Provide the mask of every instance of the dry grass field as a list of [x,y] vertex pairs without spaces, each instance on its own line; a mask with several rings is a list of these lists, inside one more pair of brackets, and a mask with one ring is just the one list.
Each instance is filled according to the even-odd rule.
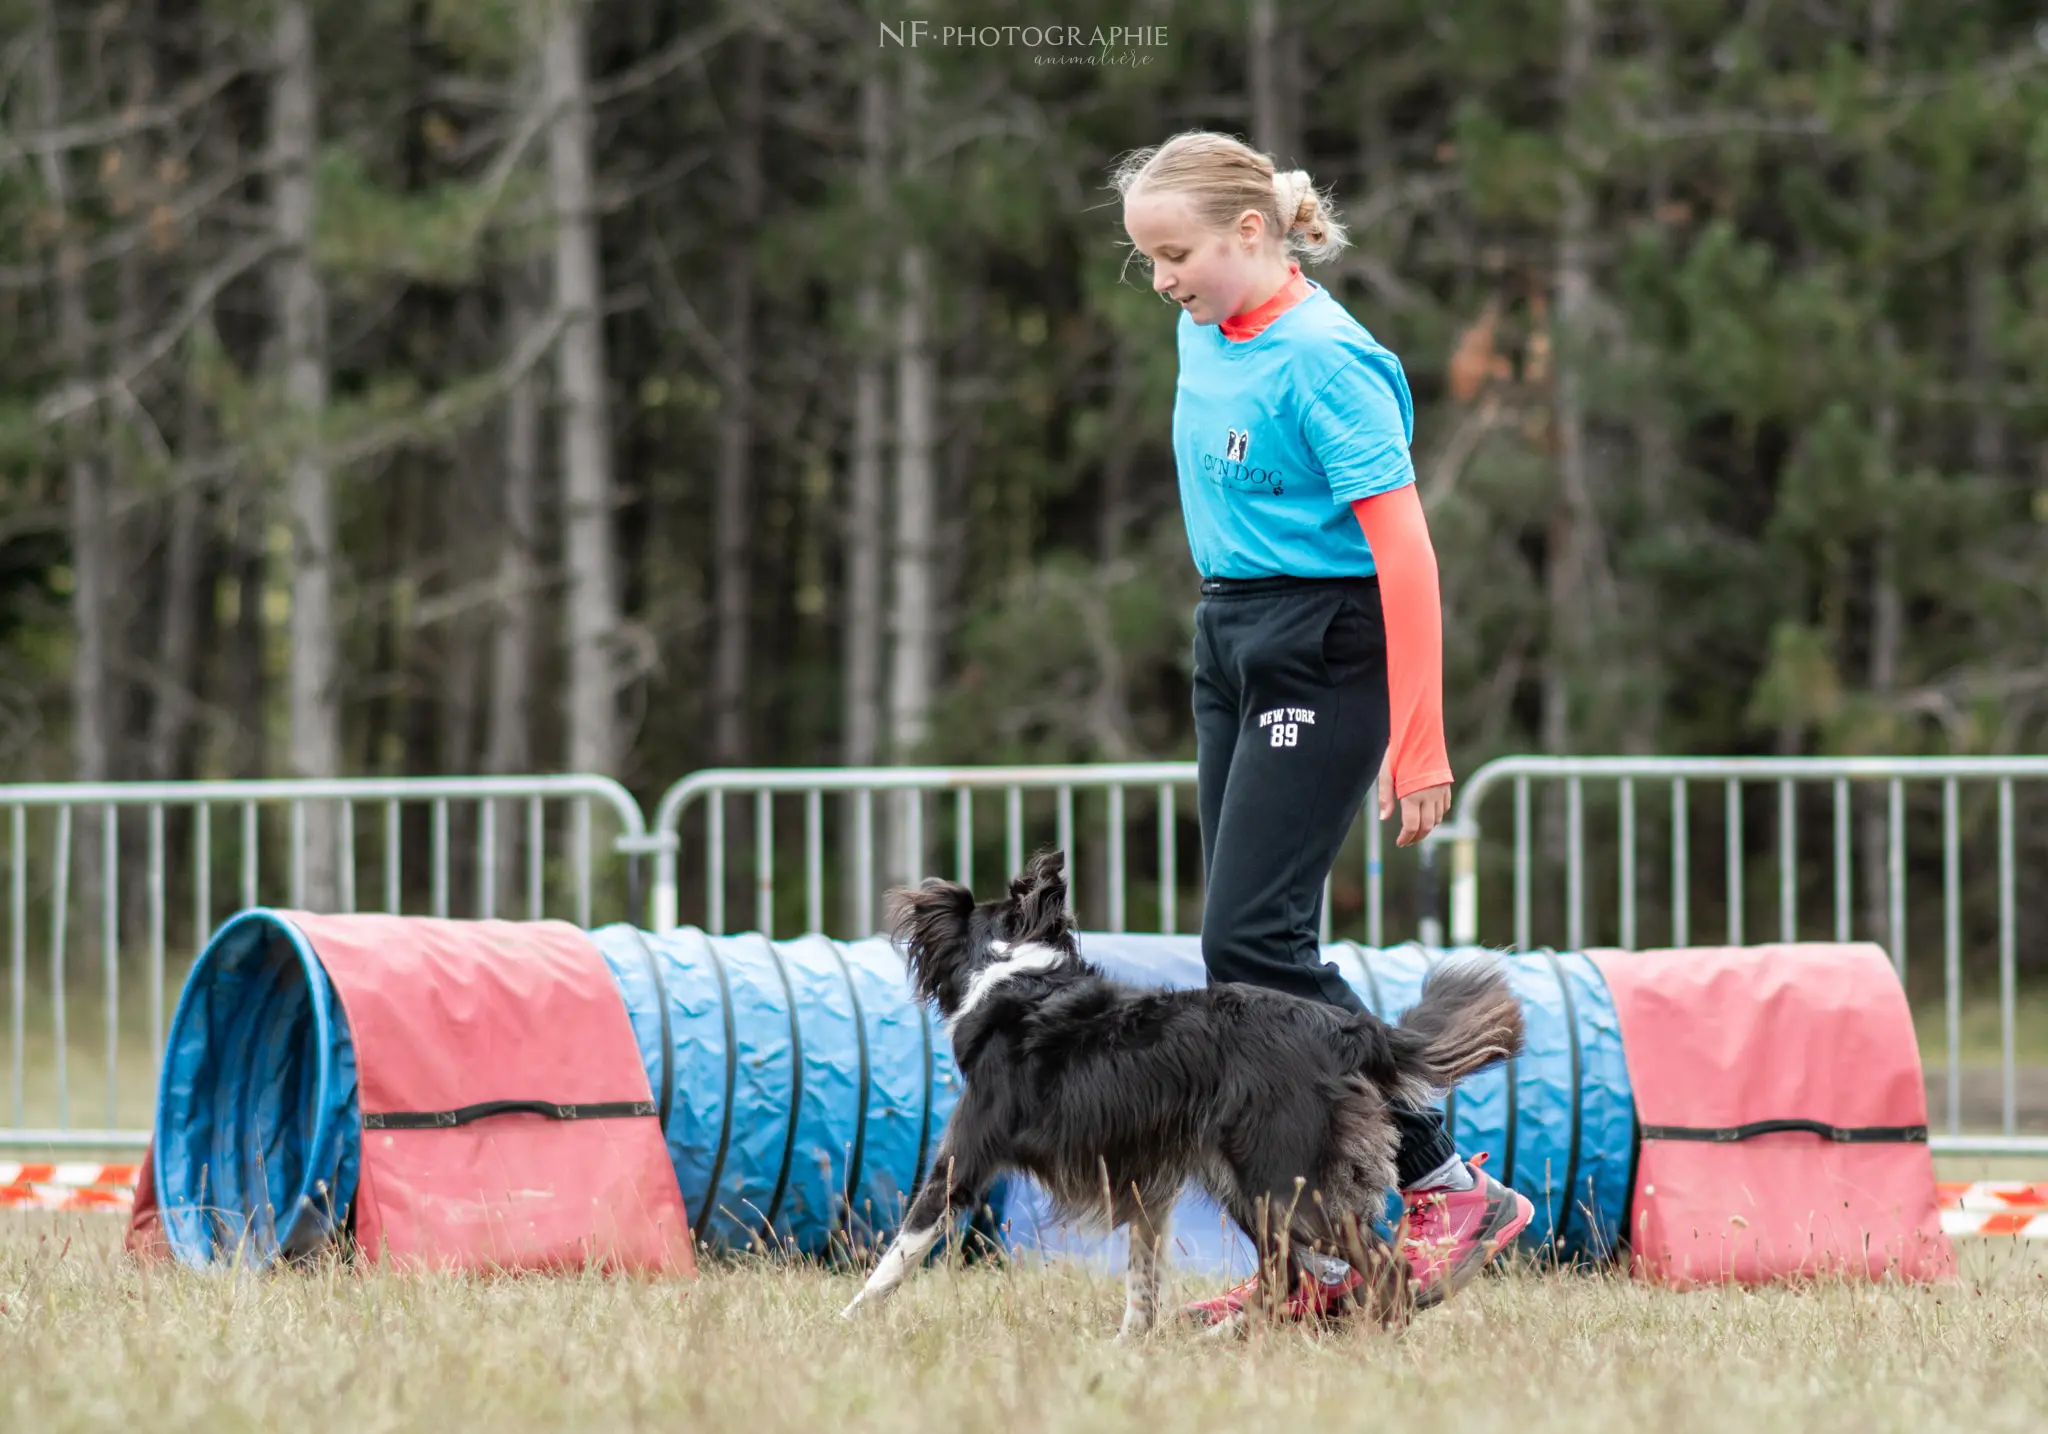
[[1610,1276],[1518,1270],[1487,1280],[1397,1337],[1360,1329],[1267,1329],[1227,1346],[1172,1328],[1139,1347],[1113,1341],[1122,1293],[1116,1282],[1067,1269],[967,1267],[932,1270],[868,1323],[837,1321],[856,1274],[753,1262],[714,1265],[695,1283],[584,1277],[472,1279],[366,1272],[332,1263],[307,1271],[240,1277],[132,1267],[121,1254],[113,1218],[9,1215],[0,1219],[0,1428],[19,1430],[282,1431],[691,1429],[743,1431],[940,1431],[1417,1430],[1417,1434],[1630,1431],[2039,1430],[2048,1411],[2048,1253],[2005,1241],[1966,1248],[1966,1279],[1941,1289],[1847,1285],[1673,1294]]

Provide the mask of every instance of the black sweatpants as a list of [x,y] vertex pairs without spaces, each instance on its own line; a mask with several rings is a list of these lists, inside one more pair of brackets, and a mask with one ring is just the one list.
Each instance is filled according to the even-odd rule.
[[[1366,1007],[1335,967],[1321,959],[1319,933],[1323,884],[1382,762],[1390,733],[1385,634],[1377,579],[1205,579],[1195,616],[1193,706],[1197,732],[1198,806],[1207,889],[1201,931],[1203,956],[1211,982],[1243,981],[1361,1012]],[[1396,1108],[1399,1180],[1408,1188],[1455,1154],[1437,1111]]]

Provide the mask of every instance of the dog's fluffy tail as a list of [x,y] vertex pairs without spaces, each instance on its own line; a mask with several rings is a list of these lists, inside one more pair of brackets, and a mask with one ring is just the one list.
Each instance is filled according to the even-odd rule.
[[1439,965],[1425,981],[1419,1002],[1400,1019],[1400,1028],[1420,1041],[1402,1053],[1403,1075],[1441,1091],[1484,1067],[1519,1055],[1524,1043],[1523,1012],[1498,963],[1484,958],[1459,958]]

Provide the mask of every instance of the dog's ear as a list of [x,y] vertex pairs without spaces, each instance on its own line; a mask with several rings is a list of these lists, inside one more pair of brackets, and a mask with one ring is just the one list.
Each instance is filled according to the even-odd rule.
[[970,920],[974,904],[971,890],[958,883],[932,878],[914,888],[894,888],[884,895],[889,933],[902,946],[918,992],[924,999],[941,1001],[950,978],[964,958],[971,935]]
[[1011,882],[1011,895],[1019,897],[1026,896],[1039,887],[1057,883],[1064,891],[1064,851],[1056,848],[1042,849],[1032,856],[1023,870]]
[[1046,850],[1035,855],[1021,874],[1012,882],[1013,938],[1019,942],[1037,941],[1066,950],[1072,950],[1071,923],[1068,911],[1068,887],[1064,872],[1064,852],[1059,850]]

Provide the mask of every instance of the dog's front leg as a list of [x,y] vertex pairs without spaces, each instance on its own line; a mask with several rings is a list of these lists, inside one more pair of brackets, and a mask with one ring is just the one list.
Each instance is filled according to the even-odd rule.
[[841,1312],[841,1317],[851,1319],[864,1304],[879,1303],[901,1285],[940,1239],[951,1217],[974,1203],[990,1178],[979,1160],[965,1159],[952,1143],[950,1130],[939,1151],[932,1169],[906,1213],[904,1223],[865,1286]]
[[1155,1216],[1141,1216],[1130,1223],[1126,1279],[1126,1304],[1119,1337],[1123,1341],[1135,1340],[1148,1334],[1156,1324],[1160,1286],[1160,1266],[1168,1233],[1169,1213],[1163,1210]]
[[906,1223],[891,1243],[884,1257],[862,1289],[841,1312],[841,1318],[852,1318],[864,1303],[879,1303],[895,1290],[928,1254],[943,1233],[944,1220],[936,1220],[920,1228]]

